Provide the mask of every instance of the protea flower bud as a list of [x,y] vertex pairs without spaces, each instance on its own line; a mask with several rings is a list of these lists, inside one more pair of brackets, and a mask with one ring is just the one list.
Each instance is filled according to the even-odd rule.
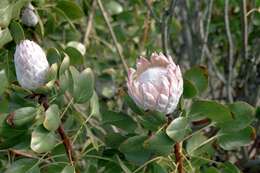
[[167,57],[162,54],[153,53],[150,61],[143,57],[140,58],[137,63],[137,71],[131,68],[128,73],[128,79],[127,83],[129,95],[132,97],[136,104],[146,110],[155,110],[167,114],[172,113],[176,108],[183,91],[183,80],[181,72],[178,65],[177,67],[170,56]]
[[49,64],[46,57],[45,53],[39,45],[32,41],[28,40],[23,40],[25,41],[21,41],[16,47],[16,50],[14,56],[14,60],[16,72],[17,79],[20,85],[25,88],[30,89],[35,89],[43,85],[45,81],[45,78],[49,68]]
[[35,10],[33,6],[29,3],[26,7],[23,8],[21,15],[21,20],[23,24],[29,27],[33,27],[36,26],[39,20],[37,15],[35,14],[34,10]]

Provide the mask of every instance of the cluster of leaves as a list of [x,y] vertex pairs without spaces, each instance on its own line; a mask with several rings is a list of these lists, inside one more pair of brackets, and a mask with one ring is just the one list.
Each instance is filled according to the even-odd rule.
[[[0,5],[0,48],[0,82],[0,172],[11,173],[17,172],[46,173],[100,172],[109,173],[115,172],[136,173],[140,172],[159,173],[176,171],[175,157],[173,148],[176,143],[182,143],[183,148],[184,168],[186,172],[210,172],[217,173],[240,172],[239,168],[232,162],[227,161],[225,157],[236,155],[235,151],[239,151],[242,147],[250,144],[256,138],[256,133],[252,125],[256,120],[255,115],[260,113],[255,108],[245,102],[238,101],[231,104],[226,104],[210,100],[203,100],[199,97],[207,90],[209,81],[206,67],[198,66],[189,69],[183,74],[184,80],[184,92],[177,111],[168,117],[158,112],[145,112],[136,106],[129,96],[120,88],[116,94],[117,85],[121,85],[125,78],[115,49],[109,40],[107,27],[102,17],[101,11],[97,11],[94,22],[96,34],[91,37],[90,43],[83,39],[85,26],[84,17],[90,15],[92,8],[96,8],[95,1],[82,0],[77,2],[66,0],[51,1],[47,0],[37,0],[31,1],[36,7],[40,20],[39,24],[34,28],[27,27],[20,23],[19,16],[21,8],[30,0],[1,0]],[[26,38],[36,40],[46,51],[48,60],[51,66],[44,86],[32,92],[21,88],[16,81],[13,60],[13,56],[16,43]],[[130,9],[124,10],[120,3],[111,0],[104,4],[108,13],[112,15],[113,27],[119,42],[125,47],[124,55],[129,58],[129,63],[133,62],[138,53],[137,47],[142,50],[144,45],[149,55],[151,50],[159,48],[154,42],[158,39],[154,37],[147,43],[139,43],[143,40],[137,36],[142,35],[144,15],[136,16],[134,7],[145,5],[140,0],[126,2]],[[85,46],[88,46],[87,55],[83,55],[78,49],[67,43],[71,41],[85,42]],[[146,9],[142,9],[140,13],[145,14]],[[89,66],[93,67],[96,77],[93,73]],[[156,28],[152,28],[154,34],[156,34]]]

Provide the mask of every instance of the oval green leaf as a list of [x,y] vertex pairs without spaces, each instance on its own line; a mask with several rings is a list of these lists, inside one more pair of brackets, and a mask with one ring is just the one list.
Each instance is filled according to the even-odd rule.
[[197,89],[199,93],[201,93],[207,89],[208,83],[208,73],[206,68],[201,66],[197,67],[194,67],[185,72],[184,77],[184,79],[189,80]]
[[65,166],[61,173],[76,173],[75,170],[76,169],[72,166],[68,165],[66,166]]
[[79,74],[78,79],[77,77],[73,78],[74,86],[73,92],[73,96],[75,100],[75,102],[79,103],[83,103],[89,100],[93,94],[94,88],[94,75],[91,69],[89,68],[87,68]]
[[11,34],[16,44],[19,44],[23,39],[24,41],[25,37],[24,32],[22,27],[18,22],[12,21],[9,27]]
[[54,104],[50,106],[46,111],[45,115],[45,119],[43,123],[44,127],[50,131],[56,131],[59,126],[61,121],[60,118],[60,111],[58,105]]
[[5,90],[8,85],[8,80],[5,73],[5,70],[0,70],[0,82],[1,80],[0,85],[0,97],[4,92]]
[[36,115],[37,111],[38,110],[33,107],[25,107],[18,109],[14,111],[14,112],[9,115],[10,119],[11,122],[10,123],[17,127],[25,125],[32,122],[32,121]]
[[214,101],[202,100],[197,100],[193,102],[193,103],[190,110],[189,117],[193,120],[200,120],[204,118],[208,118],[217,123],[224,123],[227,121],[233,120],[232,119],[232,115],[230,111],[227,106],[225,106],[219,103]]
[[238,131],[250,125],[254,119],[255,111],[253,107],[245,102],[240,101],[232,104],[227,105],[232,113],[233,117],[233,119],[225,122],[220,126],[222,130],[227,131]]
[[80,7],[81,6],[78,6],[75,2],[66,0],[60,0],[62,1],[58,1],[57,6],[60,9],[72,20],[78,19],[84,16],[84,13]]
[[228,132],[230,133],[220,131],[219,133],[218,142],[221,147],[226,150],[231,150],[236,149],[242,146],[244,146],[250,144],[251,141],[255,139],[256,135],[255,129],[252,127],[248,127],[239,131],[233,132]]
[[166,129],[166,134],[173,140],[177,142],[179,142],[185,138],[191,131],[188,118],[184,117],[179,117],[175,119],[174,119],[169,125]]
[[51,151],[55,146],[57,142],[57,140],[54,132],[50,132],[46,130],[43,126],[38,126],[37,128],[33,130],[31,139],[31,143],[30,145],[31,149],[37,153],[43,153]]

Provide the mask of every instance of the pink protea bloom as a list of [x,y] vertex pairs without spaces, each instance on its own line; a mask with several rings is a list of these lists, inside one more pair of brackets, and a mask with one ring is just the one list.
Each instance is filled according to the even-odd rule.
[[175,64],[170,56],[166,57],[161,53],[153,53],[150,61],[141,56],[137,63],[137,69],[130,68],[128,73],[128,77],[127,84],[129,94],[137,105],[141,107],[145,110],[155,110],[163,113],[168,114],[172,113],[176,108],[183,91],[183,80],[181,72],[179,66]]

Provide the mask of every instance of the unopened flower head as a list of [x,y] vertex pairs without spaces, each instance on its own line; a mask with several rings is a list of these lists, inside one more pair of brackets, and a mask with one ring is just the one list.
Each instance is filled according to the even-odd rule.
[[23,8],[21,15],[21,20],[23,24],[27,26],[32,27],[36,26],[39,20],[37,15],[36,15],[34,10],[35,10],[33,6],[29,3],[26,7]]
[[23,40],[25,41],[21,41],[16,47],[16,50],[14,56],[14,60],[16,72],[17,79],[20,85],[25,88],[30,89],[35,89],[41,86],[45,83],[45,78],[47,73],[49,69],[49,64],[46,57],[45,53],[40,46],[36,43],[32,41],[28,40]]
[[163,113],[168,114],[172,113],[176,108],[183,91],[183,80],[181,72],[179,66],[175,64],[170,56],[166,57],[161,53],[153,53],[151,56],[150,61],[141,56],[137,63],[137,70],[130,68],[128,75],[128,79],[127,83],[128,91],[129,95],[132,97],[136,104],[146,110],[155,110]]

